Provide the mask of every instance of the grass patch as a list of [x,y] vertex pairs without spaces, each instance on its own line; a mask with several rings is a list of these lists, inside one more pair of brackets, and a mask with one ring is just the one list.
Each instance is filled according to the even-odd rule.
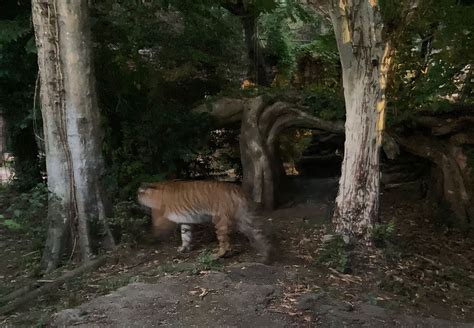
[[211,251],[207,249],[205,249],[198,255],[197,259],[197,263],[194,268],[192,272],[193,274],[197,274],[202,271],[221,271],[223,267],[223,266],[222,262],[218,259],[214,259]]
[[342,273],[348,273],[352,272],[351,260],[352,256],[352,247],[350,244],[346,244],[341,236],[336,236],[328,241],[324,243],[322,248],[319,253],[317,259],[317,263],[336,270]]
[[372,231],[372,239],[375,246],[379,248],[383,248],[392,245],[394,241],[396,234],[396,228],[395,223],[392,219],[388,224],[375,224],[375,225]]

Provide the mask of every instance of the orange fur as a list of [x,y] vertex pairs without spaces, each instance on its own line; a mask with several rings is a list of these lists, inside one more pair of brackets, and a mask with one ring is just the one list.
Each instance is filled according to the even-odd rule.
[[141,204],[152,208],[153,218],[153,225],[158,228],[166,219],[177,223],[186,224],[202,223],[208,218],[212,218],[219,244],[219,248],[215,256],[222,257],[229,255],[231,248],[229,235],[232,230],[236,228],[247,236],[263,256],[267,259],[269,249],[268,245],[260,230],[256,228],[253,221],[254,217],[250,207],[251,202],[245,195],[240,187],[234,184],[214,181],[200,181],[170,181],[143,185],[138,192],[138,199]]

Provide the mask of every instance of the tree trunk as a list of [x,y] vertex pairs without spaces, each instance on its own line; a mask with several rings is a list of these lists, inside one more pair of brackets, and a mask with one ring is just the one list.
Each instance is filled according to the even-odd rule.
[[100,136],[99,116],[92,65],[90,32],[88,16],[88,0],[65,1],[61,0],[52,1],[32,0],[32,10],[38,54],[38,62],[40,71],[42,112],[45,140],[49,195],[48,216],[49,225],[45,250],[43,257],[43,267],[48,272],[58,266],[68,240],[72,242],[71,248],[74,253],[77,242],[83,262],[89,261],[92,253],[88,224],[97,220],[103,228],[105,247],[113,246],[113,239],[105,221],[108,209],[100,179],[104,169],[100,146]]
[[292,127],[299,127],[318,128],[335,132],[342,132],[342,126],[336,122],[324,122],[306,113],[295,105],[280,101],[273,103],[261,96],[249,100],[247,106],[244,110],[242,117],[240,140],[240,145],[243,173],[243,188],[252,198],[256,203],[261,205],[266,210],[274,209],[275,197],[278,193],[278,187],[285,173],[282,167],[281,160],[276,160],[278,155],[276,149],[276,137],[285,129]]
[[454,224],[463,229],[472,228],[474,217],[474,197],[473,193],[474,187],[469,170],[467,161],[467,157],[461,146],[456,145],[456,140],[444,141],[437,140],[432,137],[419,136],[401,137],[397,136],[396,138],[400,145],[411,153],[431,161],[436,166],[433,169],[431,188],[433,192],[431,196],[435,202],[446,202],[456,219]]
[[240,146],[243,174],[243,179],[242,183],[244,191],[258,204],[260,204],[263,208],[268,210],[273,208],[273,174],[271,165],[269,160],[268,151],[264,137],[261,133],[259,125],[260,117],[265,108],[266,103],[263,97],[257,97],[249,101],[248,108],[244,110],[241,127],[240,141]]
[[260,46],[256,29],[257,22],[257,18],[251,14],[247,14],[247,16],[241,17],[243,27],[245,36],[245,42],[247,50],[248,62],[247,78],[253,80],[256,84],[265,86],[269,85],[269,83],[267,75],[265,62],[263,54],[263,50]]
[[330,11],[330,16],[333,23],[343,72],[343,81],[346,110],[345,133],[346,137],[344,158],[333,220],[335,227],[336,233],[355,241],[362,240],[370,244],[370,232],[379,213],[380,172],[379,159],[384,121],[386,76],[389,63],[389,46],[384,44],[382,38],[382,22],[379,8],[375,0],[368,1],[354,0],[340,1],[333,0]]
[[259,85],[268,86],[270,82],[267,76],[266,67],[262,49],[259,42],[256,27],[259,13],[248,9],[248,3],[244,0],[236,0],[238,1],[229,0],[227,1],[222,1],[220,5],[234,15],[240,18],[244,32],[246,48],[247,48],[248,63],[247,78],[250,79]]

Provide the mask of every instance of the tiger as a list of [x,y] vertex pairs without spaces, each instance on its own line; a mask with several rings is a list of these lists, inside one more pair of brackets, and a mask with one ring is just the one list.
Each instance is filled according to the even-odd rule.
[[214,225],[218,241],[218,250],[212,254],[214,259],[230,256],[232,252],[230,240],[230,234],[235,228],[246,236],[262,257],[264,262],[268,262],[269,258],[270,247],[262,231],[255,223],[256,216],[250,200],[238,185],[226,182],[203,180],[179,180],[142,184],[138,191],[138,202],[142,205],[152,209],[152,224],[154,229],[158,230],[168,220],[180,225],[181,235],[181,245],[178,249],[179,252],[187,252],[191,250],[192,240],[192,225],[210,222]]

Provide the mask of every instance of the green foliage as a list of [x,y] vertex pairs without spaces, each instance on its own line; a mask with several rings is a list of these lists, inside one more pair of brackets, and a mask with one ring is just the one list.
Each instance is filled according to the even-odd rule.
[[302,129],[291,129],[293,130],[288,130],[279,135],[277,142],[279,146],[282,161],[285,163],[296,163],[302,157],[303,153],[311,143],[312,139],[312,134],[308,130]]
[[207,169],[206,157],[213,151],[209,146],[211,123],[207,115],[191,113],[190,109],[209,95],[218,93],[233,80],[240,64],[234,58],[245,49],[239,31],[240,23],[223,9],[205,2],[178,1],[137,3],[133,1],[104,1],[96,4],[93,11],[94,23],[94,35],[97,40],[109,40],[97,44],[96,62],[99,96],[103,113],[105,132],[104,152],[108,169],[107,179],[112,192],[121,199],[135,197],[136,188],[142,181],[151,181],[168,177],[186,177],[201,174]]
[[328,120],[343,120],[345,117],[345,108],[343,95],[336,90],[330,88],[320,87],[315,87],[306,91],[305,100],[305,104],[309,106],[312,114],[323,119]]
[[[42,166],[33,132],[33,98],[37,69],[37,63],[30,14],[31,16],[30,2],[7,0],[0,3],[0,112],[7,122],[6,128],[8,151],[14,154],[15,183],[21,191],[27,191],[41,181],[40,171]],[[41,115],[37,115],[37,124],[41,126]]]
[[[5,219],[3,222],[3,223],[9,230],[17,232],[21,231],[24,227],[19,224],[15,221],[11,219]],[[3,216],[0,216],[0,219],[3,219]],[[18,214],[20,214],[19,212]]]
[[12,42],[18,41],[21,38],[31,33],[31,28],[26,21],[14,20],[2,20],[0,23],[0,52],[2,49],[2,47],[7,45]]
[[[109,161],[108,181],[114,190],[119,190],[118,196],[121,198],[134,197],[136,190],[140,183],[161,180],[168,175],[189,175],[188,170],[192,162],[196,162],[199,155],[198,149],[206,144],[208,140],[206,133],[209,129],[209,122],[205,116],[193,114],[177,110],[157,108],[142,113],[141,117],[131,118],[128,122],[123,122],[122,131],[123,138],[120,145],[109,148],[107,142],[104,146],[104,151]],[[107,129],[107,133],[112,137],[113,131]]]
[[333,74],[336,75],[337,74],[336,70],[339,64],[339,56],[335,39],[333,34],[330,29],[328,33],[322,34],[317,34],[314,32],[312,33],[316,34],[314,38],[311,42],[300,45],[296,50],[296,56],[302,56],[308,54],[320,58],[323,62],[327,64],[327,68],[333,70]]
[[278,73],[290,79],[294,73],[295,65],[299,58],[309,56],[320,59],[325,66],[326,75],[333,75],[336,79],[335,84],[339,83],[337,80],[339,60],[334,34],[331,29],[327,27],[327,23],[319,16],[297,1],[285,1],[272,11],[267,13],[260,18],[260,36],[265,47],[265,55],[268,65],[277,67]]
[[395,223],[392,219],[388,224],[375,224],[375,225],[372,232],[372,238],[375,246],[378,247],[384,247],[391,244],[394,240],[396,231]]
[[[237,176],[242,176],[242,168],[240,154],[239,136],[240,132],[238,128],[236,127],[232,129],[226,128],[211,131],[210,143],[208,151],[209,155],[209,160],[213,160],[213,167],[209,168],[209,171],[222,172],[233,169]],[[213,149],[219,149],[218,154],[211,154]]]
[[221,271],[223,267],[222,263],[219,259],[215,259],[213,256],[212,252],[209,250],[205,249],[198,255],[197,260],[197,264],[194,268],[192,272],[194,274],[196,274],[202,271]]
[[107,218],[107,222],[113,233],[116,240],[120,240],[122,242],[136,242],[143,239],[143,237],[147,235],[149,230],[149,217],[143,214],[138,214],[141,212],[140,209],[135,202],[129,201],[122,201],[115,204],[113,211],[113,215],[111,218]]
[[4,203],[5,199],[10,201],[10,206],[6,209],[4,214],[0,215],[0,223],[10,230],[19,233],[23,233],[35,243],[34,248],[42,249],[45,236],[45,227],[44,223],[47,215],[47,208],[48,194],[46,184],[39,184],[27,192],[18,194],[10,187],[3,188],[0,193],[0,203]]
[[318,255],[317,260],[318,263],[328,267],[333,268],[338,271],[342,273],[351,273],[351,250],[350,245],[346,244],[341,236],[336,236],[324,243],[324,244],[321,250]]
[[[403,116],[406,111],[410,112],[415,115],[414,111],[418,109],[437,111],[443,111],[450,110],[452,102],[463,103],[472,103],[472,63],[474,59],[472,49],[474,47],[471,21],[474,14],[474,5],[469,5],[453,0],[443,0],[441,1],[422,1],[414,13],[408,25],[404,24],[395,41],[396,55],[394,59],[394,70],[388,91],[389,107],[392,114]],[[403,17],[392,17],[394,28]],[[397,16],[397,10],[393,11],[388,7],[387,11]],[[394,123],[405,123],[405,120],[395,119]],[[384,1],[388,6],[392,1]]]
[[262,32],[260,37],[263,38],[265,47],[265,56],[268,65],[277,67],[278,71],[288,78],[292,68],[294,61],[292,50],[290,29],[288,23],[289,18],[287,11],[283,8],[281,8],[265,15],[260,19],[260,23],[262,26]]

